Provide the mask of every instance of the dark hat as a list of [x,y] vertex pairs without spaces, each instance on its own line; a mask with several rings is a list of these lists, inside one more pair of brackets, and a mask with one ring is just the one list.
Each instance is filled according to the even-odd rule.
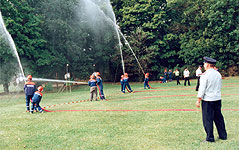
[[204,61],[204,63],[215,64],[216,64],[216,60],[212,58],[208,57],[203,57]]

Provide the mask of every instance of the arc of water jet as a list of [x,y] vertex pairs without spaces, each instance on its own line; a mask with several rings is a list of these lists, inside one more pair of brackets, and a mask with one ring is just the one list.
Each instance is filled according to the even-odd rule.
[[54,82],[67,83],[72,83],[85,84],[89,84],[87,82],[83,82],[71,81],[62,80],[50,79],[36,78],[32,78],[33,81],[41,81],[50,82]]
[[138,58],[136,56],[129,43],[123,34],[118,27],[118,30],[121,35],[125,41],[125,43],[129,48],[133,54],[140,68],[143,73],[144,75],[145,73],[139,61],[138,62]]
[[17,51],[16,46],[10,34],[7,30],[4,23],[4,19],[3,21],[1,10],[0,13],[0,23],[3,27],[3,29],[6,34],[8,38],[7,38],[9,43],[11,44],[9,44],[11,48],[14,52],[18,62],[22,75],[25,76],[24,73],[23,68],[21,64],[20,58]]
[[125,37],[120,30],[116,23],[115,15],[114,17],[114,21],[110,18],[106,16],[104,12],[99,8],[99,6],[92,2],[99,10],[104,17],[112,23],[115,28],[117,35],[117,36],[119,40],[120,49],[122,62],[123,72],[125,73],[124,61],[123,57],[122,48],[121,50],[122,43],[121,45],[120,38],[119,33],[120,33],[124,40],[126,45],[127,45],[133,54],[140,68],[144,75],[145,73],[139,61],[138,60],[138,59],[135,54],[131,47],[130,47],[129,43]]

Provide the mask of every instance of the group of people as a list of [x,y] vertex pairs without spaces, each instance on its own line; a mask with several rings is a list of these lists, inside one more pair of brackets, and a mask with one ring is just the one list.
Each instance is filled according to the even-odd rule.
[[98,92],[97,91],[97,86],[99,90],[100,99],[103,100],[105,100],[105,98],[103,90],[103,86],[102,79],[100,75],[100,72],[96,72],[94,73],[90,76],[89,82],[88,80],[88,84],[90,87],[90,99],[88,100],[93,101],[91,100],[97,101],[97,96]]
[[[41,108],[40,104],[43,94],[42,95],[43,87],[41,86],[40,85],[37,89],[35,84],[36,83],[32,82],[32,76],[30,75],[27,76],[27,81],[24,86],[24,88],[26,99],[26,112],[30,112],[31,113],[39,111],[41,113],[43,113],[43,109]],[[31,109],[30,106],[30,102],[31,104]]]
[[[196,74],[198,81],[196,88],[196,91],[198,91],[196,106],[199,107],[201,103],[202,110],[202,114],[203,124],[206,134],[206,142],[215,142],[213,131],[213,123],[215,123],[218,133],[219,137],[218,138],[222,140],[227,140],[227,134],[224,120],[223,116],[221,112],[221,98],[222,76],[215,67],[216,60],[208,57],[204,57],[204,67],[205,71],[206,72],[202,73],[202,66],[199,66],[196,72]],[[36,90],[36,86],[34,82],[32,82],[32,76],[28,75],[27,79],[29,80],[24,84],[24,89],[26,96],[26,107],[27,111],[32,113],[38,111],[43,113],[43,109],[38,105],[41,103],[43,87],[39,86]],[[103,92],[103,88],[102,79],[99,72],[91,74],[88,84],[90,87],[90,100],[97,100],[97,85],[99,89],[100,100],[106,100]],[[133,92],[129,84],[129,78],[127,73],[123,73],[125,74],[121,76],[121,92],[124,93],[126,88],[130,94]],[[188,85],[190,85],[189,77],[190,73],[186,67],[183,74],[184,74],[185,81],[184,85],[186,85],[186,81],[188,81]],[[149,73],[145,73],[144,88],[150,88],[148,83],[149,79]],[[172,73],[171,69],[166,75],[167,70],[165,70],[164,78],[167,79],[167,74],[170,82],[172,75],[171,77]],[[179,72],[177,68],[173,73],[174,73],[177,80],[177,85],[180,84],[179,79]],[[29,107],[31,101],[32,103],[31,108]]]
[[[177,82],[177,86],[178,85],[182,84],[180,82],[180,73],[178,69],[174,69],[176,70],[173,72],[172,71],[172,70],[167,71],[167,69],[164,70],[164,74],[163,78],[161,75],[160,79],[162,83],[164,83],[171,82],[173,77],[173,74],[174,74]],[[185,80],[184,85],[185,87],[187,82],[190,87],[190,81],[189,79],[190,73],[188,69],[189,68],[185,68],[184,72],[183,73],[184,80]]]

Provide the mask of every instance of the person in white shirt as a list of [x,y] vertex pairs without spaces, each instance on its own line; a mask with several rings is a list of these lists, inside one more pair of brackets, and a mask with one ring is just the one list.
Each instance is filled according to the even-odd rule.
[[186,67],[183,73],[185,81],[184,84],[185,87],[186,85],[187,80],[188,82],[189,87],[190,86],[190,82],[189,79],[190,73],[188,69]]
[[215,142],[213,131],[213,121],[215,124],[218,132],[219,138],[219,139],[224,140],[228,139],[227,138],[227,133],[225,127],[224,118],[221,112],[221,96],[222,78],[220,73],[214,69],[212,68],[216,65],[216,60],[208,57],[204,57],[205,62],[204,63],[204,67],[206,71],[203,73],[200,79],[200,84],[198,93],[197,97],[198,97],[196,104],[197,107],[200,107],[200,103],[201,101],[203,125],[206,133],[207,134],[206,138],[206,142]]
[[198,68],[196,71],[197,83],[196,90],[197,92],[200,84],[200,77],[202,74],[202,67],[200,64]]

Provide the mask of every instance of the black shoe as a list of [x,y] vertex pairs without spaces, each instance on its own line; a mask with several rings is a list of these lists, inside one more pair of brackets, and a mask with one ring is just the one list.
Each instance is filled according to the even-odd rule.
[[202,143],[211,143],[216,141],[211,141],[203,140]]
[[218,139],[223,140],[227,140],[227,137],[225,138],[218,137]]

